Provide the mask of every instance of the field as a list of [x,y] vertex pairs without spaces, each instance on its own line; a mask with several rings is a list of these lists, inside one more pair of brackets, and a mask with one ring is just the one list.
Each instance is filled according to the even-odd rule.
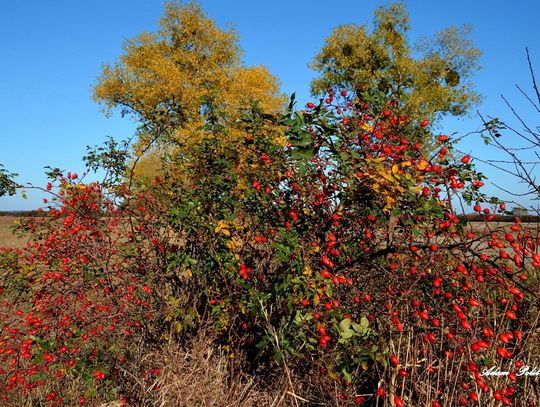
[[0,247],[22,247],[25,242],[20,238],[12,233],[11,227],[15,224],[20,217],[7,215],[5,216],[0,216]]
[[[18,248],[23,247],[25,243],[24,239],[18,236],[14,235],[11,229],[21,217],[16,215],[2,215],[0,218],[0,247],[13,247]],[[473,230],[477,232],[487,233],[492,232],[500,228],[507,228],[511,223],[507,222],[494,222],[490,224],[490,229],[487,228],[485,223],[473,221],[469,223]],[[538,226],[538,222],[524,222],[525,228],[536,238],[539,232]]]

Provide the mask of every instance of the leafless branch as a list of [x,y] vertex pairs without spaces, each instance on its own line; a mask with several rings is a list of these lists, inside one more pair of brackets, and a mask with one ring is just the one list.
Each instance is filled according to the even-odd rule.
[[528,47],[526,47],[526,52],[528,64],[529,69],[532,81],[533,88],[536,94],[537,98],[540,104],[540,92],[536,83],[535,75],[532,62],[530,57],[530,53],[529,52]]

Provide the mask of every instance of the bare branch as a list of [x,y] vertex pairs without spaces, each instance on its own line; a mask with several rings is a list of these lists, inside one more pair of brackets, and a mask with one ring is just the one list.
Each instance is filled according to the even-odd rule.
[[[538,138],[538,135],[537,135],[532,131],[521,117],[516,111],[513,107],[504,96],[501,93],[501,97],[517,119],[519,120],[529,134],[533,135]],[[525,137],[522,133],[516,132],[517,134],[531,142],[533,142],[532,141]],[[509,125],[508,128],[510,128]]]
[[520,92],[531,104],[540,114],[540,108],[530,97],[526,92],[524,92],[518,84],[515,84],[516,87]]
[[530,57],[530,53],[529,52],[528,47],[526,47],[526,52],[528,64],[531,76],[533,88],[534,89],[539,102],[540,104],[540,92],[536,83],[535,75],[532,62]]

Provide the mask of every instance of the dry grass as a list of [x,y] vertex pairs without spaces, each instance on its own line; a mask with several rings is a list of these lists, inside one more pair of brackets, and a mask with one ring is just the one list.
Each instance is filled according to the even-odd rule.
[[[147,353],[140,358],[139,363],[149,368],[159,366],[160,372],[154,380],[148,381],[132,370],[123,370],[123,374],[132,387],[133,393],[138,394],[138,402],[129,406],[190,407],[196,406],[205,407],[239,407],[272,406],[283,405],[278,401],[281,397],[281,392],[263,389],[254,376],[231,377],[230,364],[226,354],[216,346],[207,335],[201,334],[190,343],[187,349],[177,344],[168,344],[162,347],[158,351]],[[148,349],[141,349],[142,354]]]
[[8,216],[0,216],[0,247],[19,248],[24,246],[26,242],[25,240],[13,234],[10,228],[21,218],[17,216]]
[[158,406],[164,406],[232,406],[244,407],[270,404],[266,394],[259,392],[254,384],[254,379],[238,380],[229,387],[228,380],[228,364],[225,355],[210,346],[205,346],[204,340],[188,352],[183,354],[177,350],[170,349],[172,357],[164,368],[163,373],[157,380],[159,387]]

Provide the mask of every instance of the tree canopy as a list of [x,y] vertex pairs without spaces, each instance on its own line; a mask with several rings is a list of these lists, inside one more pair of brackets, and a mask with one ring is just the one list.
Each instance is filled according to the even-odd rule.
[[312,81],[312,94],[323,95],[329,87],[337,87],[354,91],[360,97],[372,96],[379,94],[405,102],[406,109],[403,113],[412,118],[433,120],[447,114],[462,115],[473,105],[478,102],[480,97],[473,88],[469,80],[474,71],[479,68],[480,50],[475,47],[469,37],[470,27],[450,27],[438,33],[432,38],[421,41],[416,47],[412,47],[408,38],[410,28],[408,12],[404,4],[400,2],[376,9],[372,31],[365,25],[348,24],[337,27],[327,39],[321,50],[309,65],[321,75]]
[[233,30],[224,30],[217,27],[212,19],[208,18],[197,3],[184,4],[171,2],[166,4],[164,15],[161,19],[157,33],[144,33],[124,43],[124,52],[113,65],[105,65],[94,89],[94,99],[103,105],[108,113],[118,109],[124,114],[131,115],[140,123],[138,148],[144,149],[155,139],[183,144],[201,136],[200,129],[207,125],[233,127],[238,117],[255,103],[267,111],[280,111],[285,99],[279,92],[279,81],[263,66],[244,67],[241,58],[242,53],[238,43],[238,34]]

